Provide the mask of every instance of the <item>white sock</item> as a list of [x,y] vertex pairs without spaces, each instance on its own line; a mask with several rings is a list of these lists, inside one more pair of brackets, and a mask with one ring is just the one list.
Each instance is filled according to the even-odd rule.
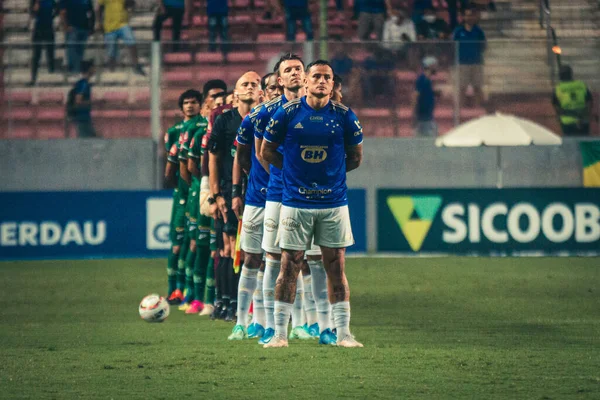
[[238,286],[237,319],[237,324],[247,327],[248,323],[248,313],[253,294],[256,288],[258,269],[250,269],[244,266],[242,268]]
[[315,300],[313,295],[312,286],[312,275],[303,276],[304,290],[304,300],[303,304],[305,312],[307,325],[310,326],[318,322],[317,319],[317,312]]
[[292,319],[292,329],[303,325],[302,320],[302,308],[304,293],[304,288],[302,274],[300,273],[297,278],[296,295],[295,300],[293,304],[292,315],[291,313]]
[[260,270],[257,275],[257,282],[253,297],[253,322],[265,327],[265,313],[263,297],[263,279],[264,273]]
[[324,269],[322,261],[313,261],[309,260],[308,263],[311,271],[312,281],[312,291],[316,305],[318,325],[321,333],[327,329],[331,329],[330,320],[330,304],[328,298],[327,282],[326,273]]
[[335,319],[334,314],[333,312],[331,303],[330,302],[329,309],[330,322],[330,326],[333,330],[334,327],[336,327]]
[[288,333],[288,325],[293,306],[293,304],[291,304],[279,301],[274,301],[274,306],[275,335],[283,337],[287,339]]
[[271,328],[275,328],[274,315],[275,287],[280,268],[280,261],[271,259],[267,259],[265,269],[263,281],[263,297],[265,313],[265,329]]
[[342,302],[339,302],[332,305],[333,314],[335,319],[335,326],[337,330],[337,337],[342,338],[351,335],[349,326],[350,322],[350,304],[347,300]]

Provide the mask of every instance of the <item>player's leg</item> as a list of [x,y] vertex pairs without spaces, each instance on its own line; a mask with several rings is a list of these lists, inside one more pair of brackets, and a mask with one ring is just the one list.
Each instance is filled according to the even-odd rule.
[[194,298],[194,286],[193,273],[196,260],[197,242],[197,229],[199,210],[199,203],[198,199],[199,187],[194,181],[190,188],[186,206],[187,224],[187,232],[189,239],[189,245],[185,260],[184,259],[185,281],[184,300],[179,309],[186,312],[190,304]]
[[296,268],[300,271],[297,278],[296,287],[296,294],[293,305],[291,317],[292,325],[292,329],[288,337],[290,339],[300,339],[305,340],[314,338],[307,332],[304,326],[305,321],[303,319],[303,307],[305,292],[303,276],[301,272],[304,261],[303,259]]
[[348,207],[344,206],[335,208],[320,210],[320,216],[317,221],[315,229],[315,243],[321,246],[324,267],[327,274],[329,297],[337,331],[337,345],[343,347],[364,347],[361,343],[355,340],[350,331],[350,291],[345,272],[345,255],[346,247],[354,244],[351,228]]
[[308,243],[312,237],[312,215],[310,211],[291,207],[281,206],[280,218],[279,243],[282,250],[281,266],[275,289],[274,313],[275,317],[275,336],[269,343],[265,344],[264,348],[279,347],[287,347],[288,339],[287,329],[296,295],[296,287],[300,271],[304,258],[304,251],[309,247]]
[[203,310],[204,306],[203,302],[204,298],[206,277],[207,277],[207,267],[209,263],[210,253],[210,218],[198,213],[198,234],[196,242],[196,255],[193,268],[193,296],[186,314],[196,314]]
[[185,229],[185,209],[182,205],[179,191],[175,191],[173,197],[173,202],[171,220],[171,238],[172,246],[168,261],[168,266],[169,294],[168,301],[170,305],[179,305],[183,299],[183,294],[178,285],[178,273],[182,250],[181,249],[184,243]]
[[[237,308],[237,290],[239,278],[239,271],[235,272],[234,263],[237,229],[237,218],[235,224],[236,227],[228,229],[227,238],[229,242],[230,255],[227,270],[227,274],[226,289],[229,296],[229,304],[226,311],[225,321],[234,321]],[[231,233],[233,229],[236,233]],[[230,221],[228,220],[228,226]]]
[[262,251],[261,247],[264,215],[264,208],[247,205],[244,209],[242,220],[241,243],[241,249],[245,252],[244,263],[242,267],[237,293],[238,300],[237,309],[237,321],[232,333],[229,337],[230,340],[234,340],[247,338],[247,327],[248,312],[257,284],[257,278],[260,266],[262,262]]
[[263,336],[259,339],[259,344],[264,344],[269,343],[275,333],[274,310],[275,284],[280,270],[281,251],[277,243],[277,236],[279,224],[279,216],[282,203],[267,201],[265,207],[264,224],[262,248],[266,252],[265,261],[265,270],[263,278],[263,298],[265,314],[265,330]]
[[253,320],[248,329],[248,338],[261,338],[264,334],[265,330],[266,320],[263,296],[263,284],[265,265],[264,257],[262,257],[257,276],[256,289],[255,289],[252,300],[253,308]]
[[204,296],[204,307],[199,315],[203,316],[207,315],[211,316],[215,309],[215,261],[218,252],[217,241],[214,219],[210,218],[210,255],[206,269],[206,280]]
[[314,297],[312,286],[312,275],[306,258],[302,263],[301,270],[303,279],[304,291],[304,296],[303,307],[306,317],[306,323],[304,327],[307,332],[313,337],[319,337],[320,331],[319,331],[317,307]]

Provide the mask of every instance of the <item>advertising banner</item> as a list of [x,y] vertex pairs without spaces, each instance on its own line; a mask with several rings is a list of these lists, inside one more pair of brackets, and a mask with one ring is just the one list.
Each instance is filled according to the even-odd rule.
[[572,188],[526,189],[378,189],[377,197],[378,252],[511,255],[524,254],[589,254],[600,253],[600,189]]
[[[169,229],[172,201],[172,191],[148,191],[104,192],[18,192],[0,193],[0,259],[49,259],[82,258],[150,257],[166,257],[170,248]],[[353,230],[356,243],[349,251],[366,252],[365,190],[350,190],[348,195]]]

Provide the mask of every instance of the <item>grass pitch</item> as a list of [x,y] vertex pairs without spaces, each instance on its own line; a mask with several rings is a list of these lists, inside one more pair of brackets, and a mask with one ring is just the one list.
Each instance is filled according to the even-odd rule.
[[225,340],[233,324],[185,315],[172,307],[171,316],[162,324],[146,324],[137,314],[138,303],[145,294],[165,291],[166,275],[164,260],[114,260],[23,262],[0,263],[0,398],[63,399],[272,399],[298,398],[491,399],[600,399],[600,258],[500,258],[370,259],[349,259],[348,274],[352,292],[352,326],[356,337],[366,345],[364,349],[323,348],[314,343],[291,341],[289,349],[263,349],[253,341],[231,343]]

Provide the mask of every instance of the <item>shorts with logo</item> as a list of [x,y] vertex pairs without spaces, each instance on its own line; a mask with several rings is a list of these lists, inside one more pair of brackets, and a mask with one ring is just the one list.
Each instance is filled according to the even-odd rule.
[[275,254],[281,254],[281,250],[277,243],[277,234],[278,232],[281,203],[277,202],[267,201],[264,210],[264,227],[262,241],[262,248],[265,252]]
[[344,248],[350,246],[354,243],[349,214],[348,206],[344,206],[324,209],[305,209],[282,206],[280,214],[278,238],[279,246],[284,249],[295,250],[307,250],[311,248],[311,241],[314,235],[314,244],[320,246],[331,248]]
[[200,214],[199,197],[199,182],[197,185],[195,180],[190,187],[186,207],[186,216],[188,223],[188,231],[191,238],[196,238],[195,233],[197,229],[198,225],[198,219]]
[[253,254],[262,254],[263,252],[262,245],[264,225],[263,224],[264,220],[265,208],[248,205],[246,205],[244,209],[242,220],[241,241],[241,249],[246,252]]
[[180,198],[179,191],[175,190],[173,196],[173,202],[171,215],[170,230],[170,237],[171,241],[174,246],[182,244],[184,239],[185,231],[185,223],[186,201]]
[[206,246],[210,246],[211,242],[211,226],[212,218],[206,216],[199,213],[198,224],[198,229],[197,227],[198,232],[197,245],[202,247]]

